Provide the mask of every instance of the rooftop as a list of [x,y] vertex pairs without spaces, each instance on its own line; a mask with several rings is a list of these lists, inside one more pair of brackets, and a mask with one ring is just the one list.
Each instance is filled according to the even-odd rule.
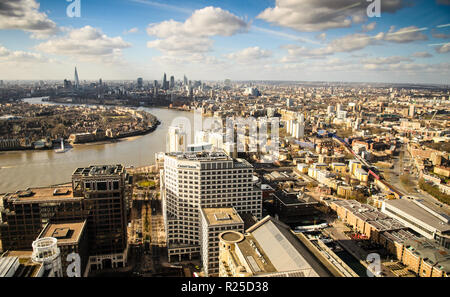
[[69,223],[53,224],[49,224],[40,234],[39,238],[52,237],[56,238],[58,242],[58,245],[71,244],[77,244],[84,229],[86,225],[86,221],[79,221],[81,222]]
[[269,216],[263,219],[247,230],[245,236],[245,240],[237,244],[242,253],[252,268],[254,274],[280,273],[283,272],[296,273],[302,276],[332,276],[304,245],[298,239],[290,230],[288,226]]
[[106,176],[119,174],[123,172],[124,171],[124,167],[122,165],[118,164],[116,165],[92,165],[88,167],[77,168],[74,172],[73,175],[78,176],[76,175],[89,176]]
[[20,202],[28,203],[31,201],[41,201],[45,200],[46,201],[66,199],[76,198],[77,199],[81,199],[81,197],[73,197],[72,186],[57,186],[55,187],[51,187],[29,188],[30,189],[16,191],[15,193],[9,193],[5,194],[4,198],[6,198],[15,203],[22,203]]
[[14,273],[13,277],[35,277],[38,273],[41,268],[42,268],[42,264],[34,263],[31,258],[32,251],[8,251],[0,260],[0,276],[3,268],[3,273],[7,273],[6,269],[14,269],[12,266],[18,262],[18,266]]
[[386,201],[385,200],[386,208],[395,208],[411,216],[427,225],[428,225],[442,232],[446,232],[450,231],[450,224],[449,224],[427,210],[416,203],[410,200],[406,199],[398,199]]
[[423,260],[433,266],[436,265],[437,268],[446,272],[446,273],[450,273],[450,250],[443,247],[434,241],[424,238],[417,239],[410,239],[405,241],[405,245],[408,249],[418,253]]
[[172,157],[174,157],[179,160],[203,161],[209,161],[226,160],[228,161],[233,160],[224,152],[175,152],[171,153],[167,153],[166,155]]
[[223,225],[244,223],[242,219],[239,215],[235,210],[234,208],[202,208],[201,210],[208,223],[209,226],[216,226]]

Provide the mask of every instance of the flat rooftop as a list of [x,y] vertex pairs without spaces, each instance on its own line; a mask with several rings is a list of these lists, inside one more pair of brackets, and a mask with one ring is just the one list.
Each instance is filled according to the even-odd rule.
[[88,167],[84,167],[78,168],[74,171],[73,175],[78,176],[76,175],[87,176],[107,176],[119,174],[123,172],[124,171],[124,167],[119,164],[115,164],[117,165],[92,165]]
[[48,201],[66,199],[82,199],[82,197],[74,197],[73,195],[72,186],[55,186],[53,187],[49,187],[31,188],[24,190],[20,190],[14,193],[8,193],[3,196],[14,203],[27,203],[35,201]]
[[49,224],[41,233],[39,237],[41,238],[48,237],[53,237],[57,239],[58,245],[73,244],[78,244],[82,233],[86,225],[86,221],[79,221],[81,222],[69,223],[53,224]]
[[232,208],[202,208],[201,210],[208,223],[209,226],[216,226],[232,224],[243,224],[244,222],[237,212]]
[[318,202],[311,197],[301,192],[291,192],[291,193],[284,191],[278,191],[275,193],[271,193],[271,197],[272,196],[276,199],[277,199],[285,205],[289,206],[290,205],[301,205],[314,204],[318,204]]
[[320,262],[300,241],[290,230],[288,226],[268,216],[257,223],[246,231],[245,240],[237,244],[255,274],[260,275],[284,272],[298,276],[307,276],[311,277],[326,276],[332,276],[330,272],[326,270]]
[[385,201],[386,208],[393,209],[397,209],[422,222],[427,225],[432,227],[441,232],[450,232],[450,225],[439,218],[414,202],[406,199],[397,199],[393,200]]
[[233,159],[224,152],[174,152],[172,153],[166,153],[166,156],[174,157],[179,160],[201,161],[210,161],[225,160],[230,161]]

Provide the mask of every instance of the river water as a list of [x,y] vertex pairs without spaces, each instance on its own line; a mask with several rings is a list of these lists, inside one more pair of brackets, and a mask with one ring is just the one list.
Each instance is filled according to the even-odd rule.
[[[159,108],[140,108],[155,115],[161,123],[156,130],[149,134],[124,140],[114,143],[95,143],[75,146],[65,153],[56,153],[52,150],[36,151],[26,151],[0,152],[0,193],[10,192],[31,187],[35,187],[70,182],[72,174],[76,168],[96,164],[120,164],[138,167],[154,164],[155,153],[166,150],[166,136],[173,119],[180,117],[186,117],[193,123],[194,114],[189,112]],[[40,98],[30,98],[23,101],[36,104],[43,104]],[[44,104],[53,104],[45,102]]]

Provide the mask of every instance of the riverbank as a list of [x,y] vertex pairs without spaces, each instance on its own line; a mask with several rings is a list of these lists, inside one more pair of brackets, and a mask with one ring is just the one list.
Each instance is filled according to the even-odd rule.
[[[77,131],[86,131],[82,120],[73,119],[69,124],[64,122],[65,127],[63,131],[55,132],[53,127],[58,127],[62,125],[61,120],[57,117],[64,113],[68,113],[69,115],[78,114],[80,110],[74,110],[66,104],[49,104],[55,106],[42,109],[32,107],[20,106],[24,109],[30,109],[39,116],[47,112],[50,117],[38,117],[38,123],[33,123],[30,125],[42,125],[43,129],[40,133],[34,132],[32,136],[26,134],[25,132],[10,139],[0,140],[0,152],[42,151],[47,151],[56,149],[60,147],[60,138],[48,140],[58,134],[62,136],[70,134],[69,138],[64,139],[65,144],[78,145],[91,144],[114,143],[121,141],[122,139],[149,134],[155,131],[162,122],[153,114],[145,110],[137,110],[133,108],[118,109],[119,112],[109,112],[101,118],[101,121],[95,118],[95,114],[91,118],[91,124],[87,127],[93,127],[94,132],[86,133],[81,133]],[[30,118],[17,123],[6,120],[4,130],[12,129],[13,125],[18,125],[29,126]],[[44,104],[48,106],[48,101],[42,101],[42,98],[34,98],[40,101],[34,103],[32,99],[24,102],[34,105]],[[124,112],[131,118],[122,119]],[[105,131],[103,135],[96,132],[98,129]],[[28,139],[42,139],[30,143]],[[66,105],[63,110],[59,110],[61,105]],[[59,123],[54,121],[55,116]],[[121,131],[130,129],[134,131]],[[47,126],[47,121],[51,124]],[[71,106],[80,106],[75,104]]]
[[[10,151],[0,152],[0,192],[11,192],[30,187],[36,187],[62,183],[69,181],[74,170],[79,167],[83,167],[95,164],[122,164],[127,167],[133,166],[136,168],[155,163],[155,153],[166,151],[166,137],[173,120],[180,117],[187,118],[193,124],[195,115],[191,112],[186,112],[165,108],[139,108],[156,116],[161,123],[156,130],[145,135],[123,138],[119,141],[114,142],[94,143],[75,145],[65,153],[56,153],[52,150],[40,150]],[[47,102],[42,102],[40,98],[26,99],[26,102],[37,104],[55,104]]]

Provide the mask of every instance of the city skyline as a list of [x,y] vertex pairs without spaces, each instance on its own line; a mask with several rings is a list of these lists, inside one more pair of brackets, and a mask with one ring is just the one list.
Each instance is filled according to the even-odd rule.
[[138,76],[151,81],[165,72],[179,79],[185,74],[194,79],[223,80],[227,78],[234,80],[338,81],[361,82],[423,83],[449,84],[449,65],[448,61],[450,29],[448,1],[382,1],[381,17],[367,17],[367,8],[371,2],[350,0],[334,1],[285,0],[269,1],[248,1],[244,4],[234,1],[165,1],[123,0],[109,1],[107,6],[100,1],[80,1],[80,17],[67,17],[68,2],[22,0],[0,7],[0,39],[0,79],[5,80],[44,80],[70,78],[69,71],[76,65],[83,80],[135,80]]

